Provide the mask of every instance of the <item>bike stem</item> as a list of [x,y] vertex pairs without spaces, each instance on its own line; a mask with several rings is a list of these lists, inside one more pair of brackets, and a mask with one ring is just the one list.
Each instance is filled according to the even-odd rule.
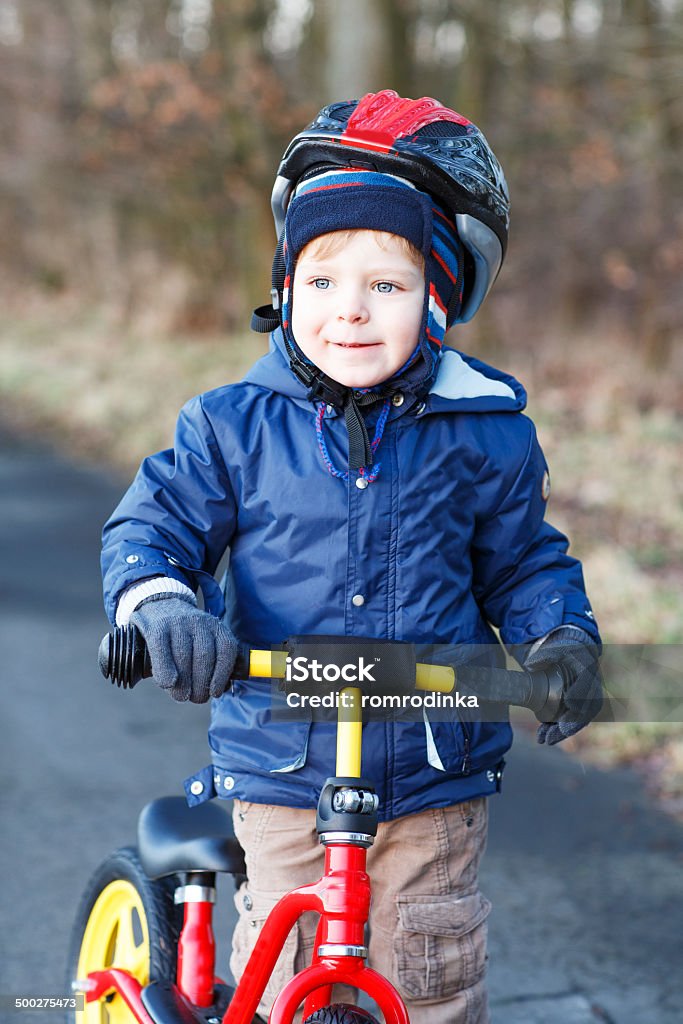
[[338,710],[336,760],[336,776],[359,778],[361,773],[362,726],[362,720],[360,712],[361,704],[361,690],[356,687],[346,687],[341,692],[342,698],[346,695],[349,699],[347,707],[343,699]]

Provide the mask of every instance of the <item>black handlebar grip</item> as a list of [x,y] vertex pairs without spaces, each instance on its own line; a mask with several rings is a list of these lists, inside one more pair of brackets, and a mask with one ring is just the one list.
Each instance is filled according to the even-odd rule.
[[[112,683],[120,687],[131,689],[141,680],[153,675],[150,656],[142,634],[134,625],[116,627],[103,637],[99,648],[98,661],[101,672],[105,678],[111,678]],[[230,678],[249,678],[250,648],[245,644],[240,644],[239,651]]]
[[528,708],[532,710],[540,722],[555,721],[560,708],[565,682],[563,675],[558,666],[530,673],[493,668],[461,666],[456,668],[456,678],[458,686],[487,702],[500,703]]
[[542,723],[556,721],[561,707],[566,681],[564,674],[559,666],[554,666],[544,670],[539,670],[527,674],[531,684],[531,691],[530,698],[525,705],[533,711],[538,721]]
[[151,677],[152,669],[148,651],[142,635],[134,625],[115,627],[113,631],[105,635],[100,645],[98,660],[100,669],[105,678],[111,678],[112,683],[120,687],[132,689],[141,679]]

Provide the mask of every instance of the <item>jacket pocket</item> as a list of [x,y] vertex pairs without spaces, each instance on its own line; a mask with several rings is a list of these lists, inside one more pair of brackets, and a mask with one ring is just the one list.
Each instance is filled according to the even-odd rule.
[[424,714],[428,763],[437,770],[453,774],[464,775],[469,773],[471,766],[471,739],[472,723],[457,721],[431,721]]
[[479,892],[464,896],[399,896],[397,900],[399,919],[399,928],[395,953],[395,972],[399,987],[407,998],[417,1000],[429,1000],[447,997],[474,985],[483,977],[486,967],[487,918],[492,904]]
[[209,743],[215,755],[214,764],[227,771],[244,771],[263,776],[273,773],[288,773],[302,768],[306,762],[311,724],[310,713],[287,720],[278,720],[273,714],[273,702],[280,699],[280,694],[272,694],[269,684],[235,680],[231,691],[212,703]]

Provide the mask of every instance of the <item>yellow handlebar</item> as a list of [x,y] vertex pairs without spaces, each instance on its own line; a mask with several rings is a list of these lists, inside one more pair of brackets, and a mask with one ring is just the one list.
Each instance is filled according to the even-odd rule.
[[446,666],[417,663],[416,668],[416,688],[425,691],[448,693],[454,689],[456,678],[454,668]]

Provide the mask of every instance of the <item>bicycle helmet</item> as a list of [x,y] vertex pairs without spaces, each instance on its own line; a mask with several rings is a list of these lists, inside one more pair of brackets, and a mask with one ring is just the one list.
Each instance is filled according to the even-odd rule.
[[281,161],[273,189],[271,203],[278,240],[282,236],[287,208],[299,181],[316,166],[351,167],[390,174],[408,180],[423,192],[429,193],[454,221],[466,254],[462,302],[455,318],[449,317],[449,326],[471,320],[493,285],[503,261],[507,245],[509,222],[509,195],[503,170],[481,131],[466,118],[429,97],[414,100],[400,97],[394,90],[384,90],[355,100],[335,103],[323,108],[312,122],[291,141]]

